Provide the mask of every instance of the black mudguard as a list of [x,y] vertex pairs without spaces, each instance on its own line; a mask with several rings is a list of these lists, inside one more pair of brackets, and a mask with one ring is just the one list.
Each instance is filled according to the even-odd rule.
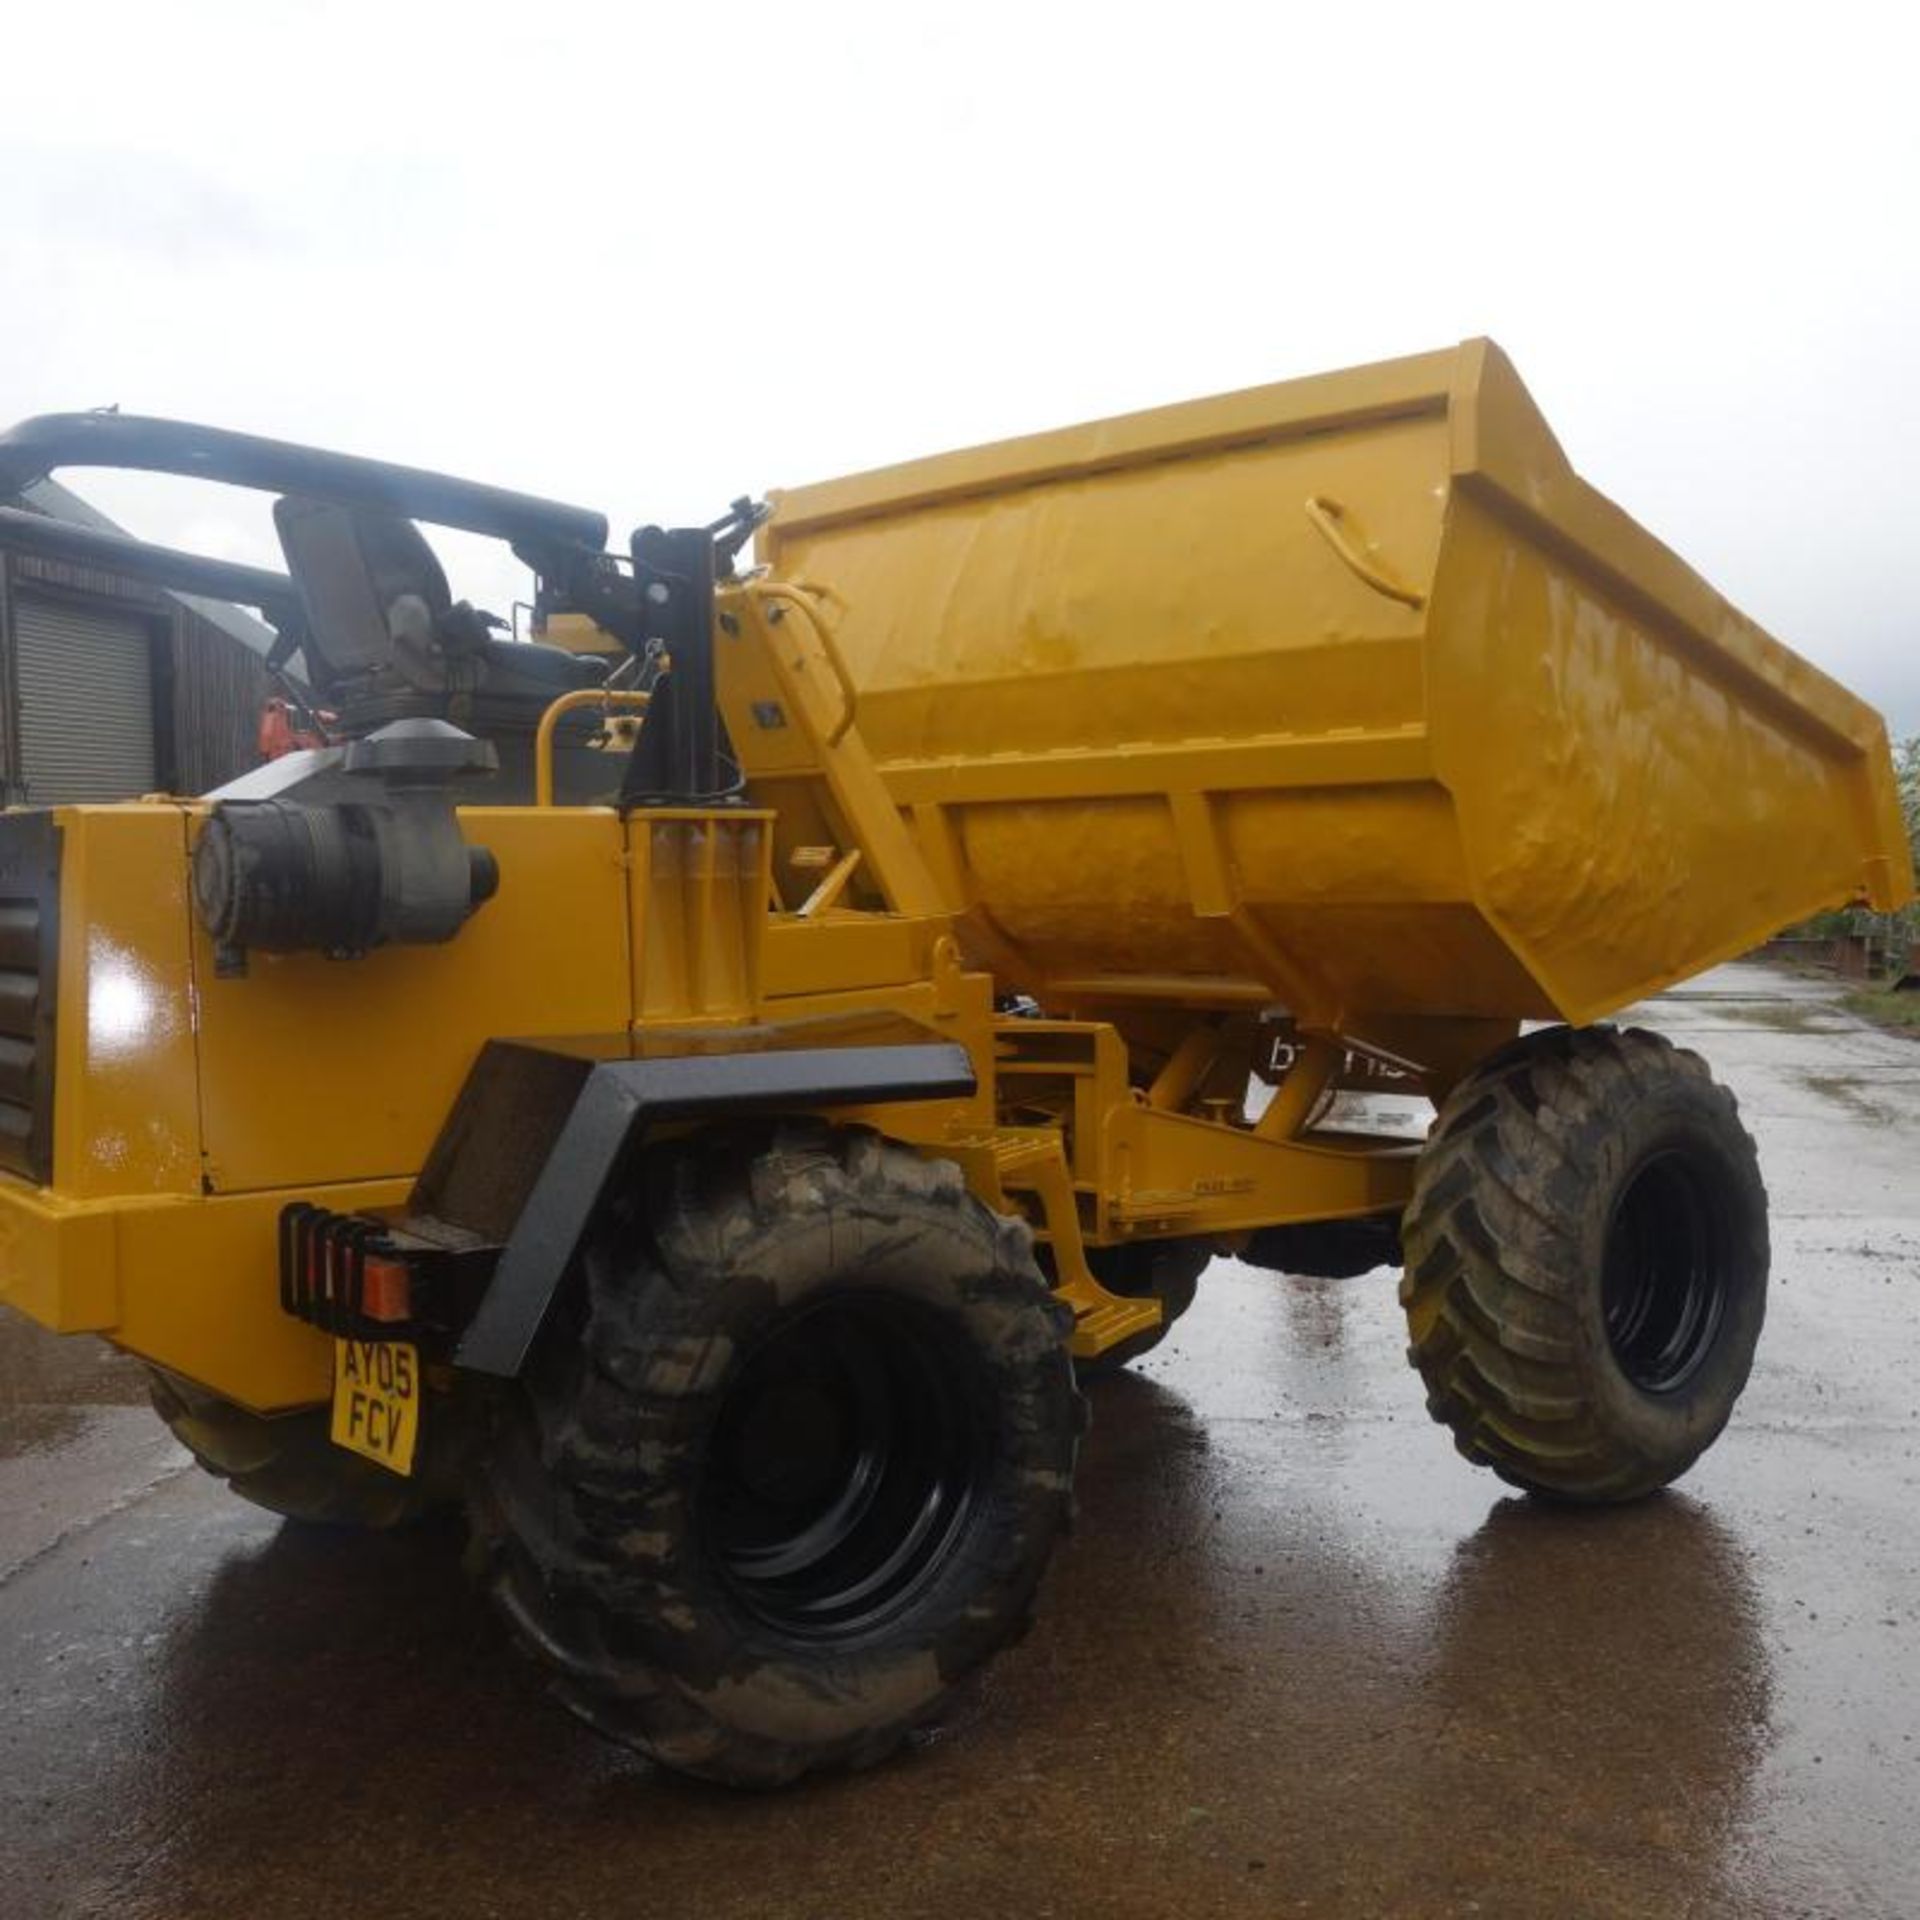
[[806,1045],[809,1029],[768,1027],[711,1037],[680,1036],[681,1051],[609,1059],[556,1042],[492,1042],[483,1050],[416,1186],[409,1210],[501,1248],[491,1279],[454,1352],[455,1365],[506,1379],[519,1374],[585,1233],[624,1158],[660,1123],[761,1112],[800,1112],[839,1106],[970,1097],[977,1086],[968,1053],[957,1044],[918,1039],[885,1044]]

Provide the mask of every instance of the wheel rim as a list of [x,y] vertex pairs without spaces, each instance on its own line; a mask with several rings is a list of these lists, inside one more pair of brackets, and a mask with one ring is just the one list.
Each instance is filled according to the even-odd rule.
[[966,1523],[983,1470],[977,1360],[940,1315],[901,1298],[846,1293],[828,1296],[784,1316],[756,1345],[723,1399],[700,1487],[701,1528],[708,1550],[738,1597],[767,1624],[791,1635],[817,1640],[855,1637],[901,1612],[933,1583]]
[[1645,1158],[1623,1186],[1609,1218],[1603,1272],[1603,1307],[1607,1337],[1615,1359],[1633,1385],[1653,1395],[1675,1391],[1692,1378],[1714,1346],[1736,1284],[1723,1203],[1715,1185],[1693,1156],[1670,1148]]

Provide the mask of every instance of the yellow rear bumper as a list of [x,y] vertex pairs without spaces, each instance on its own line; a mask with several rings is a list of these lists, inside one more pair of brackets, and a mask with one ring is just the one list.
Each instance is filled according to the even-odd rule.
[[111,1330],[119,1316],[115,1210],[96,1202],[74,1203],[10,1177],[0,1175],[0,1301],[57,1333]]
[[331,1388],[331,1341],[279,1309],[276,1224],[284,1204],[302,1198],[344,1213],[403,1205],[412,1182],[402,1179],[360,1182],[295,1192],[279,1190],[228,1196],[75,1201],[0,1175],[0,1301],[56,1333],[91,1332],[255,1411],[269,1413],[325,1401]]

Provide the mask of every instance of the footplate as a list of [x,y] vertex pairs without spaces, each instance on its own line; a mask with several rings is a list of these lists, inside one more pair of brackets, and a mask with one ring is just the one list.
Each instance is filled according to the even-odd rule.
[[997,1173],[1003,1187],[1031,1192],[1039,1202],[1048,1233],[1056,1278],[1054,1297],[1068,1304],[1075,1316],[1069,1349],[1075,1360],[1089,1360],[1160,1325],[1164,1314],[1157,1298],[1120,1296],[1101,1285],[1088,1266],[1075,1207],[1073,1188],[1058,1135],[1050,1129],[1000,1129],[991,1137]]
[[1087,1276],[1085,1282],[1069,1279],[1055,1289],[1055,1297],[1069,1304],[1074,1314],[1074,1327],[1069,1350],[1075,1359],[1091,1359],[1160,1325],[1164,1313],[1158,1298],[1117,1296]]

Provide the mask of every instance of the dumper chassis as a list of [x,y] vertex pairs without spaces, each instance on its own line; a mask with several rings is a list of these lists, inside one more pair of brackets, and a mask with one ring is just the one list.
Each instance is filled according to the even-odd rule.
[[[672,1769],[754,1787],[884,1758],[1021,1632],[1068,1520],[1087,1378],[1147,1353],[1203,1292],[1210,1257],[1335,1274],[1400,1263],[1412,1361],[1463,1455],[1541,1497],[1606,1504],[1667,1485],[1712,1444],[1747,1380],[1766,1307],[1766,1193],[1732,1098],[1695,1056],[1604,1016],[1818,905],[1906,896],[1883,728],[1576,480],[1495,349],[1465,348],[836,482],[609,549],[599,514],[417,470],[132,415],[50,415],[0,435],[0,493],[67,466],[155,468],[268,491],[288,571],[237,566],[0,509],[0,549],[257,607],[299,731],[318,738],[210,794],[0,816],[0,1298],[58,1332],[99,1334],[150,1365],[156,1408],[204,1468],[295,1521],[389,1527],[460,1502],[500,1613],[576,1713]],[[417,522],[503,539],[537,576],[534,645],[455,597]],[[1387,1086],[1432,1103],[1427,1136],[1354,1125],[1343,1096]]]

